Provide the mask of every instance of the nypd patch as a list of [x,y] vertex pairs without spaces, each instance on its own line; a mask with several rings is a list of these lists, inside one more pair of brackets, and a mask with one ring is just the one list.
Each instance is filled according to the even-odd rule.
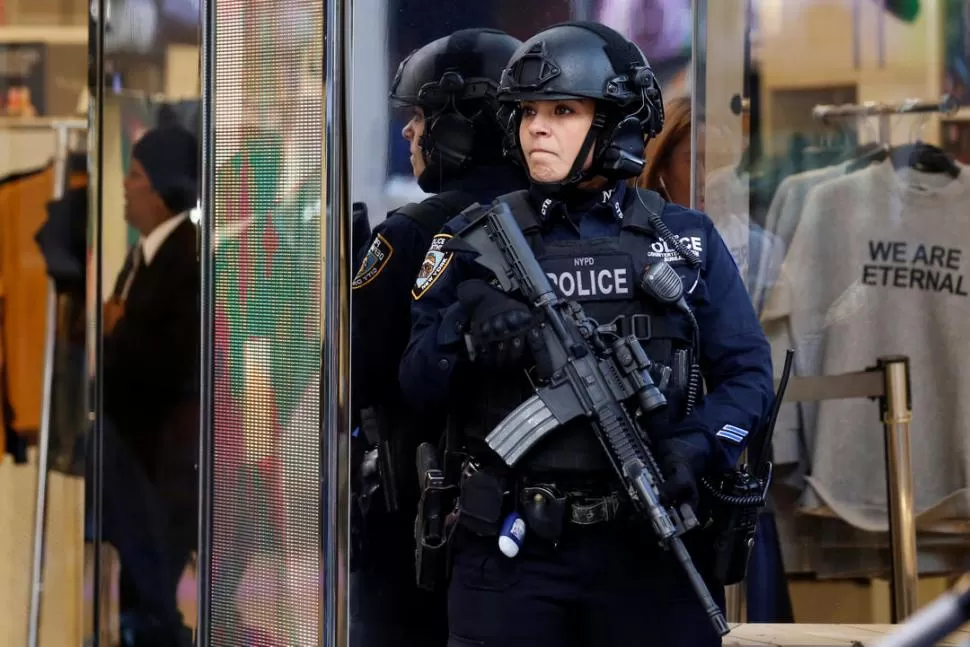
[[352,289],[357,289],[366,285],[375,279],[386,266],[392,256],[394,251],[392,246],[381,234],[377,234],[366,254],[352,282]]
[[417,300],[427,292],[444,272],[448,266],[453,256],[452,252],[441,251],[444,244],[453,237],[448,234],[438,234],[432,239],[430,247],[421,266],[412,291],[412,297]]

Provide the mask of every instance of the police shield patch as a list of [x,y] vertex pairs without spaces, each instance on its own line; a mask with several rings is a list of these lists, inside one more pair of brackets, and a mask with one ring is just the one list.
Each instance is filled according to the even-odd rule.
[[352,282],[352,289],[357,289],[366,285],[372,281],[380,274],[393,254],[393,248],[390,244],[381,234],[377,234],[361,264]]
[[418,299],[425,294],[444,272],[451,260],[453,253],[441,251],[444,244],[453,237],[448,234],[438,234],[433,239],[421,267],[412,290],[413,299]]

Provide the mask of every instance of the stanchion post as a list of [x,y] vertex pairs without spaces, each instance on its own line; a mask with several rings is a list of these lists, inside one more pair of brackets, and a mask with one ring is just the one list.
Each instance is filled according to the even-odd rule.
[[746,580],[742,582],[725,587],[725,617],[728,622],[732,624],[742,624],[747,622],[747,618],[746,597],[745,592]]
[[911,457],[910,430],[912,417],[909,358],[901,356],[880,357],[876,365],[883,374],[885,382],[884,394],[880,399],[881,416],[885,431],[886,465],[889,523],[892,560],[892,622],[897,623],[902,622],[916,611],[918,581],[915,519]]

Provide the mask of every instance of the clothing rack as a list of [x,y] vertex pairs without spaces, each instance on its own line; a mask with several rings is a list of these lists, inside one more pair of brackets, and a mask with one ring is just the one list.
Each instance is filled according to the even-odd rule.
[[893,116],[909,114],[928,113],[937,113],[948,115],[955,113],[960,107],[959,103],[952,95],[944,94],[941,98],[935,101],[929,101],[917,99],[907,99],[900,102],[865,102],[861,104],[820,105],[814,107],[812,113],[814,118],[825,125],[836,119],[877,116],[879,121],[879,142],[887,145],[890,141],[890,121]]
[[[39,640],[39,630],[41,595],[43,588],[44,555],[46,542],[46,511],[48,480],[48,468],[52,401],[54,350],[55,346],[57,297],[54,281],[49,278],[46,304],[44,366],[41,419],[38,440],[38,471],[30,584],[31,588],[28,621],[28,647],[37,647]],[[73,118],[18,118],[0,117],[0,129],[19,130],[50,130],[56,137],[53,174],[55,179],[51,198],[56,201],[63,197],[67,187],[67,168],[68,158],[71,153],[71,134],[87,132],[88,125],[86,120]]]

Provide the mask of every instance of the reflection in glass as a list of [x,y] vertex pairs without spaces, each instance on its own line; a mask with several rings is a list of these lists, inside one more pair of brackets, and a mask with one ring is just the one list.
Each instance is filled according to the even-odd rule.
[[102,377],[103,381],[102,518],[104,538],[119,551],[121,637],[134,645],[162,640],[178,645],[190,645],[191,635],[178,610],[178,586],[194,549],[197,533],[197,489],[195,471],[198,440],[199,268],[196,227],[187,213],[197,203],[198,149],[195,135],[179,125],[151,127],[136,140],[124,180],[124,219],[138,233],[103,307]]
[[[778,370],[786,347],[794,348],[797,375],[832,376],[863,372],[885,356],[907,355],[912,376],[912,478],[915,484],[914,509],[904,514],[919,533],[920,604],[940,590],[966,550],[966,416],[959,405],[968,386],[958,355],[967,342],[963,317],[962,259],[969,235],[960,212],[967,197],[966,169],[955,160],[961,151],[947,146],[949,133],[939,120],[956,107],[941,96],[946,91],[961,97],[960,62],[966,53],[958,26],[965,23],[967,9],[962,2],[891,3],[805,2],[750,3],[746,30],[751,45],[739,77],[735,32],[713,19],[716,3],[706,3],[711,14],[706,51],[707,95],[704,102],[707,157],[704,201],[714,223],[741,222],[748,253],[735,256],[746,272]],[[764,568],[774,561],[773,571],[791,577],[793,604],[799,621],[888,621],[895,617],[889,605],[872,603],[884,585],[879,581],[906,567],[890,557],[889,506],[882,411],[878,402],[866,397],[846,398],[822,380],[813,396],[822,400],[783,406],[774,441],[775,480],[770,518],[779,535],[776,556],[756,552],[751,564],[762,586],[748,586],[748,619],[776,618],[777,603],[764,592],[785,582]],[[733,149],[713,164],[711,145],[737,142],[738,127],[750,130],[750,146]],[[733,84],[741,114],[724,113],[728,97],[713,96],[712,83]],[[829,604],[815,602],[820,587],[799,580],[825,577]],[[856,599],[872,611],[848,613]],[[864,578],[866,586],[849,583],[851,577]],[[939,50],[947,52],[945,65],[939,65]]]
[[95,203],[99,212],[97,245],[92,259],[97,283],[91,287],[101,334],[97,347],[96,380],[101,389],[95,401],[96,436],[90,444],[88,514],[90,537],[95,543],[96,637],[101,644],[140,645],[191,645],[195,618],[194,565],[198,528],[198,502],[200,273],[197,223],[190,215],[197,205],[199,180],[197,7],[192,30],[178,29],[178,23],[157,17],[154,3],[108,3],[104,22],[96,25],[105,32],[102,68],[91,75],[99,84],[93,108],[100,121],[97,166],[100,192]]

